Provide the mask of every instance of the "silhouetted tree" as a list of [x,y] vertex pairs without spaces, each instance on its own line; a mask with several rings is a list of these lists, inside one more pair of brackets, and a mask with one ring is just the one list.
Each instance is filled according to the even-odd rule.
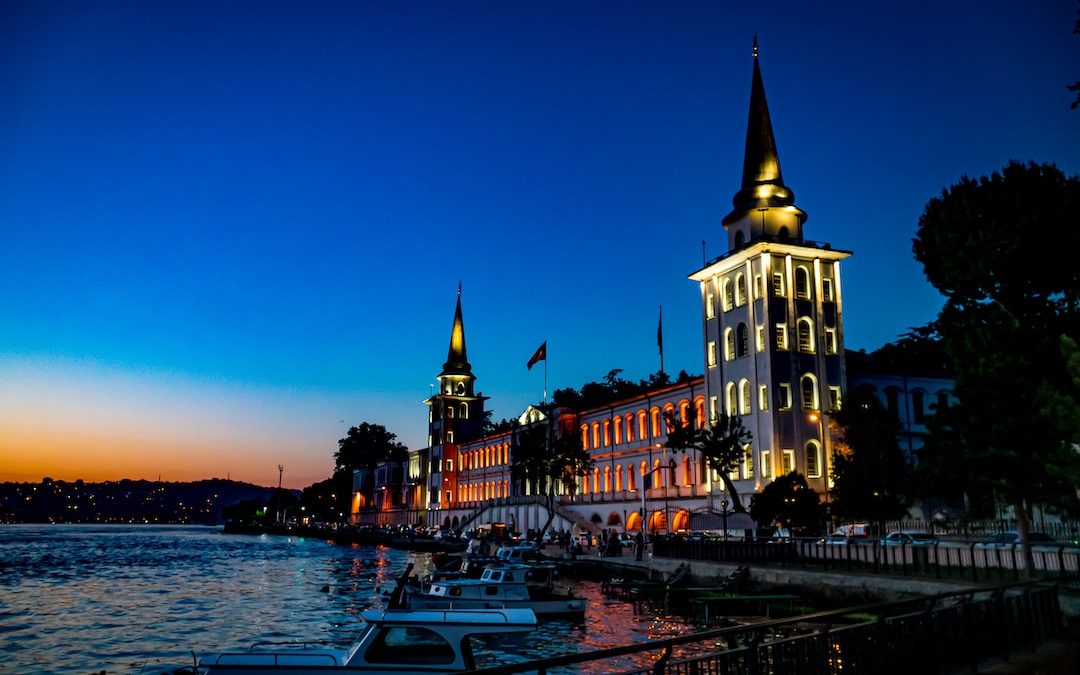
[[907,493],[911,491],[910,466],[897,442],[898,421],[872,393],[860,390],[849,393],[841,410],[834,414],[834,418],[840,428],[840,442],[833,460],[833,487],[831,493],[832,514],[843,520],[868,520],[879,525],[888,520],[899,519],[906,513],[908,506]]
[[1080,462],[1072,444],[1080,438],[1080,391],[1068,373],[1066,341],[1080,334],[1080,267],[1074,260],[1080,237],[1080,179],[1066,176],[1054,166],[1011,162],[1000,172],[975,180],[965,177],[928,203],[920,219],[913,249],[929,280],[947,299],[936,323],[956,378],[957,409],[949,415],[954,434],[932,442],[963,459],[964,472],[953,476],[974,488],[989,489],[1012,507],[1020,529],[1029,571],[1032,563],[1028,535],[1032,502],[1061,506],[1075,504]]
[[760,524],[778,523],[798,534],[816,531],[820,525],[823,513],[823,508],[817,492],[809,487],[805,476],[795,471],[774,480],[764,487],[761,492],[752,496],[749,511],[754,520]]
[[747,446],[752,439],[751,433],[743,427],[741,418],[720,413],[719,417],[715,424],[699,428],[693,423],[683,425],[674,412],[667,412],[664,416],[668,435],[664,445],[676,451],[694,450],[706,459],[708,467],[720,476],[730,497],[733,511],[740,512],[746,511],[739,494],[729,474],[744,463],[748,451]]

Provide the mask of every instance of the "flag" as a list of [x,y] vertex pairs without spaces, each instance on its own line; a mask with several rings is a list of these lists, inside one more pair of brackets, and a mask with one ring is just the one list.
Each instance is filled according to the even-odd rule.
[[662,357],[663,354],[663,342],[662,319],[662,306],[660,307],[657,334],[657,343],[659,352]]
[[527,369],[531,370],[531,369],[538,361],[546,361],[546,341],[544,341],[537,349],[527,363]]

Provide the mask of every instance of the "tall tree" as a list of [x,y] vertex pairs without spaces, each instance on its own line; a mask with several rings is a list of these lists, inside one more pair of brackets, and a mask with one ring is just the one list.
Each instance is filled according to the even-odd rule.
[[[329,514],[337,514],[335,520],[346,517],[351,511],[351,503],[353,484],[352,471],[359,469],[371,471],[381,462],[406,460],[408,456],[408,449],[396,440],[396,436],[381,425],[364,422],[349,429],[346,437],[338,440],[338,449],[335,453],[335,468],[330,484],[331,503],[327,505]],[[362,502],[368,504],[374,503],[374,486],[373,477],[369,476],[369,480],[362,481]]]
[[586,474],[593,465],[592,457],[583,449],[580,434],[568,433],[555,437],[549,418],[546,422],[517,428],[512,435],[511,456],[511,471],[518,486],[528,489],[529,493],[543,497],[548,517],[541,529],[540,536],[548,529],[555,516],[556,498],[563,493],[571,494],[575,491],[577,478]]
[[908,502],[906,493],[911,489],[910,465],[898,443],[898,421],[882,404],[875,395],[867,391],[859,390],[849,393],[841,410],[834,414],[834,418],[840,429],[840,438],[833,460],[831,503],[832,515],[845,520],[868,520],[880,525],[886,521],[900,518],[907,512]]
[[720,476],[730,497],[733,510],[739,512],[747,511],[729,474],[746,460],[747,446],[752,439],[751,433],[743,427],[740,417],[720,413],[718,420],[713,424],[698,428],[697,424],[689,423],[684,425],[672,411],[664,414],[668,435],[664,445],[676,451],[695,450],[700,456],[704,457],[709,468]]
[[957,410],[950,415],[953,432],[938,446],[961,457],[965,471],[953,477],[992,491],[1012,507],[1020,530],[1029,571],[1032,563],[1028,537],[1031,504],[1075,505],[1080,459],[1072,444],[1078,440],[1078,389],[1068,372],[1063,346],[1080,329],[1080,267],[1074,257],[1080,243],[1080,179],[1066,176],[1054,166],[1011,162],[1000,172],[976,180],[965,177],[928,203],[921,217],[913,248],[929,280],[947,299],[936,323],[956,378]]

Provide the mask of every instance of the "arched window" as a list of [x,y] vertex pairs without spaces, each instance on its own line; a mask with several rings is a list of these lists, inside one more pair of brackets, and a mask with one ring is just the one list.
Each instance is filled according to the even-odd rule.
[[639,440],[645,440],[649,437],[647,423],[647,414],[643,409],[637,413],[638,423],[638,436]]
[[802,407],[808,410],[819,410],[818,390],[816,377],[812,374],[807,373],[802,376],[800,383]]
[[734,331],[730,328],[726,328],[724,332],[724,361],[732,361],[735,357],[735,344],[736,344]]
[[664,430],[665,434],[670,434],[674,429],[672,422],[675,408],[673,404],[669,403],[665,404],[663,413],[664,419]]
[[735,304],[738,306],[745,305],[747,298],[747,289],[745,276],[741,272],[736,275],[735,282]]
[[597,448],[601,447],[600,430],[600,426],[598,422],[593,422],[592,427],[593,447]]
[[634,418],[633,414],[627,414],[625,417],[626,440],[628,443],[635,441],[634,430]]
[[589,438],[588,425],[581,425],[581,434],[582,448],[588,451],[589,447]]
[[731,281],[730,279],[723,279],[721,283],[721,287],[722,307],[724,311],[728,311],[732,309],[733,303],[733,291]]
[[664,487],[666,483],[663,475],[664,471],[660,469],[661,465],[661,460],[657,458],[654,462],[652,483],[654,487]]
[[468,419],[468,407],[467,403],[463,402],[460,406],[460,417],[463,419]]
[[811,440],[805,445],[806,455],[806,470],[808,478],[822,478],[821,446],[817,441]]
[[593,472],[593,485],[595,493],[602,493],[602,486],[600,476],[600,471],[598,467],[594,467]]
[[648,471],[648,465],[646,461],[642,461],[640,464],[640,474],[642,478],[642,488],[647,489],[650,485],[648,480],[646,478]]
[[627,490],[631,491],[635,491],[635,477],[633,464],[626,464],[626,470]]
[[813,331],[813,325],[812,320],[806,317],[798,318],[797,325],[797,342],[799,351],[813,353],[815,349]]
[[704,427],[705,421],[705,402],[704,398],[698,398],[695,402],[695,426],[700,429]]
[[748,326],[744,323],[739,323],[736,330],[736,338],[735,351],[737,357],[742,357],[748,355]]
[[740,230],[735,233],[734,242],[734,248],[738,249],[742,247],[744,243],[745,236],[743,232]]
[[605,447],[610,446],[611,444],[611,435],[610,420],[604,420],[602,425],[603,433],[603,442]]
[[787,226],[783,226],[779,228],[778,232],[780,240],[786,240],[790,238],[789,230]]
[[746,379],[740,380],[739,391],[739,406],[740,414],[747,415],[751,413],[751,397],[752,395],[750,382]]
[[682,426],[684,427],[688,426],[690,422],[689,411],[690,403],[684,400],[679,402],[679,407],[680,421]]
[[737,412],[738,409],[737,404],[737,394],[735,382],[729,382],[726,387],[726,414],[729,416],[734,416]]
[[623,489],[623,469],[621,465],[615,465],[614,479],[615,483],[614,487],[616,492],[621,492]]
[[688,486],[693,485],[692,470],[692,466],[689,457],[684,456],[682,462],[683,484]]
[[660,420],[661,416],[659,408],[655,407],[650,410],[652,438],[658,438],[661,433]]
[[623,426],[621,417],[616,417],[613,419],[614,435],[614,443],[617,445],[622,443],[622,432]]
[[586,472],[586,474],[580,477],[581,481],[581,490],[582,494],[590,494],[590,483],[589,476]]
[[603,489],[605,493],[612,491],[612,483],[611,466],[604,467],[604,478]]
[[810,299],[811,295],[810,273],[806,267],[801,266],[797,266],[795,270],[795,293],[797,298],[802,299]]

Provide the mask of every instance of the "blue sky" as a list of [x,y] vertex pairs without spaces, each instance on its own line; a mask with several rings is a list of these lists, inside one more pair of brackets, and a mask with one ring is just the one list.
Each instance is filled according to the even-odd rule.
[[658,305],[663,305],[667,370],[702,372],[698,291],[686,276],[724,248],[721,224],[740,179],[755,31],[785,180],[808,215],[806,235],[856,253],[843,268],[846,345],[870,350],[933,318],[941,303],[909,251],[923,204],[962,175],[984,175],[1013,159],[1055,163],[1069,174],[1080,173],[1080,117],[1065,86],[1080,78],[1080,36],[1071,35],[1078,3],[769,3],[745,8],[710,2],[9,2],[0,4],[0,435],[0,480],[16,479],[219,476],[273,484],[278,462],[286,465],[286,482],[299,487],[329,475],[336,438],[361,420],[383,423],[414,449],[426,443],[425,396],[446,355],[457,283],[461,280],[469,357],[497,418],[513,416],[542,394],[542,373],[524,364],[543,339],[549,344],[549,388],[579,385],[618,367],[635,380],[659,368],[655,340]]

